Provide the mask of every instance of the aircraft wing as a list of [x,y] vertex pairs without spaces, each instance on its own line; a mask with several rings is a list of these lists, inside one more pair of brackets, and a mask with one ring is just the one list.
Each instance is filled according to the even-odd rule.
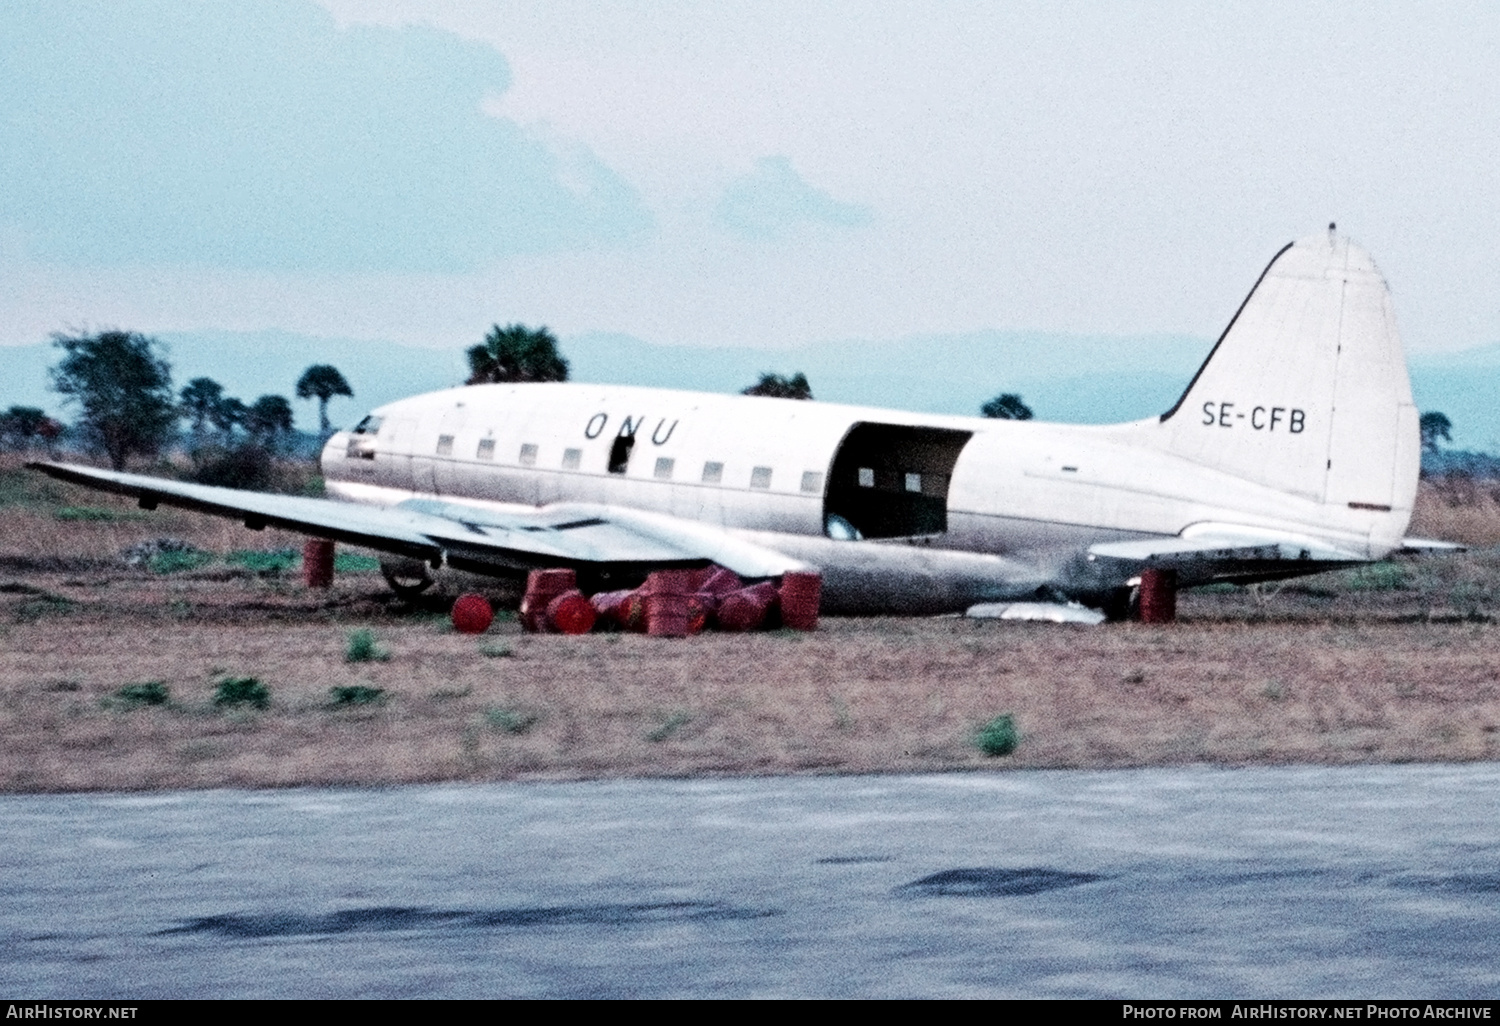
[[1369,556],[1322,539],[1232,525],[1198,525],[1177,536],[1095,544],[1088,549],[1089,560],[1104,558],[1138,562],[1142,568],[1176,569],[1187,581],[1271,579],[1368,562]]
[[720,564],[747,578],[777,576],[807,565],[780,553],[735,537],[722,530],[664,515],[598,505],[573,503],[502,510],[439,499],[413,499],[385,508],[324,499],[279,495],[188,483],[69,464],[29,463],[30,467],[55,478],[136,498],[144,509],[167,505],[238,520],[254,530],[270,526],[423,560],[435,566],[444,562],[483,573],[524,570],[539,567],[589,566],[639,569]]

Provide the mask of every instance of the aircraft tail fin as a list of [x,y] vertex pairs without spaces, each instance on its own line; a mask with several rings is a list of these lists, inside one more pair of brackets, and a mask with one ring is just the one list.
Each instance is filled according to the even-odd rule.
[[1331,228],[1286,246],[1271,262],[1176,405],[1160,417],[1163,444],[1178,455],[1248,480],[1343,509],[1387,514],[1371,533],[1401,537],[1415,497],[1419,459],[1418,421],[1387,285],[1368,254]]

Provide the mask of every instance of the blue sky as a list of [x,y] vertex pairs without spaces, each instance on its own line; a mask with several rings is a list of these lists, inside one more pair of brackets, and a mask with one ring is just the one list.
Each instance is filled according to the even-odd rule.
[[458,348],[496,322],[546,323],[562,335],[620,331],[657,344],[787,347],[827,341],[990,330],[1214,336],[1278,246],[1334,220],[1372,251],[1391,282],[1408,349],[1424,353],[1500,342],[1500,75],[1500,9],[1491,4],[1293,3],[748,3],[437,0],[47,0],[7,0],[0,20],[0,344],[36,343],[57,329],[115,325],[147,331],[270,330]]

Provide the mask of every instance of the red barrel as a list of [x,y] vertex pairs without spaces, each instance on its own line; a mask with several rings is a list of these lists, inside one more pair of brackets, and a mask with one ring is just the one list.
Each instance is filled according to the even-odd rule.
[[657,594],[690,595],[698,590],[697,571],[691,570],[663,570],[650,573],[640,590],[645,595]]
[[709,592],[722,597],[743,587],[743,583],[736,573],[721,567],[711,567],[710,572],[702,584],[697,590]]
[[621,625],[625,630],[637,633],[646,633],[648,621],[647,619],[646,597],[640,590],[628,592],[618,607],[618,614]]
[[634,592],[626,590],[595,593],[589,600],[596,613],[596,617],[599,622],[623,627],[627,611],[625,605]]
[[557,596],[577,588],[575,571],[571,569],[532,570],[528,576],[527,588],[519,610],[519,619],[524,629],[531,632],[538,632],[545,629],[545,616],[548,605]]
[[821,584],[821,575],[815,572],[794,572],[784,574],[779,592],[780,606],[783,625],[794,630],[811,631],[817,629]]
[[477,634],[485,632],[493,622],[493,610],[489,602],[484,596],[474,593],[467,593],[460,596],[455,602],[451,612],[451,618],[454,628],[462,634]]
[[553,598],[546,608],[545,621],[547,628],[553,632],[574,635],[586,634],[594,627],[597,616],[594,606],[580,591],[573,589]]
[[1139,598],[1139,612],[1141,623],[1169,623],[1175,620],[1176,608],[1177,572],[1172,569],[1145,569],[1141,575]]
[[334,574],[335,543],[331,539],[309,538],[304,541],[303,554],[303,576],[305,585],[310,588],[327,588],[331,586]]
[[724,597],[717,611],[717,622],[721,629],[740,632],[754,630],[763,626],[772,618],[773,606],[777,598],[776,588],[767,581],[753,586],[735,591]]
[[662,637],[687,637],[690,633],[689,596],[682,594],[654,593],[645,596],[646,633],[651,636]]
[[719,595],[705,591],[699,591],[689,598],[689,604],[691,633],[697,633],[709,627],[715,622],[718,608],[721,600]]

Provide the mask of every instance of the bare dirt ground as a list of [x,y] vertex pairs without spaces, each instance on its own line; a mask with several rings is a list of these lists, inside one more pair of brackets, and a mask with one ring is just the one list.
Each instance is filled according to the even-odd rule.
[[[368,561],[353,561],[329,591],[312,592],[270,553],[299,546],[301,539],[168,510],[145,513],[122,501],[43,479],[0,460],[0,792],[744,773],[917,771],[991,768],[1482,760],[1500,757],[1500,547],[1500,507],[1488,491],[1463,482],[1424,489],[1413,533],[1469,542],[1469,554],[1371,566],[1259,591],[1228,589],[1183,593],[1176,625],[1078,627],[940,618],[825,619],[819,631],[661,640],[632,635],[528,636],[507,619],[477,639],[452,632],[440,597],[413,607],[395,602]],[[182,539],[206,554],[128,568],[121,551],[160,536]],[[987,757],[973,743],[981,726],[1002,713],[1013,717],[1021,743],[1008,757]],[[249,676],[269,688],[268,707],[214,704],[221,681]],[[381,660],[346,661],[352,632],[372,631]],[[120,688],[156,681],[166,688],[164,704],[127,700]]]

